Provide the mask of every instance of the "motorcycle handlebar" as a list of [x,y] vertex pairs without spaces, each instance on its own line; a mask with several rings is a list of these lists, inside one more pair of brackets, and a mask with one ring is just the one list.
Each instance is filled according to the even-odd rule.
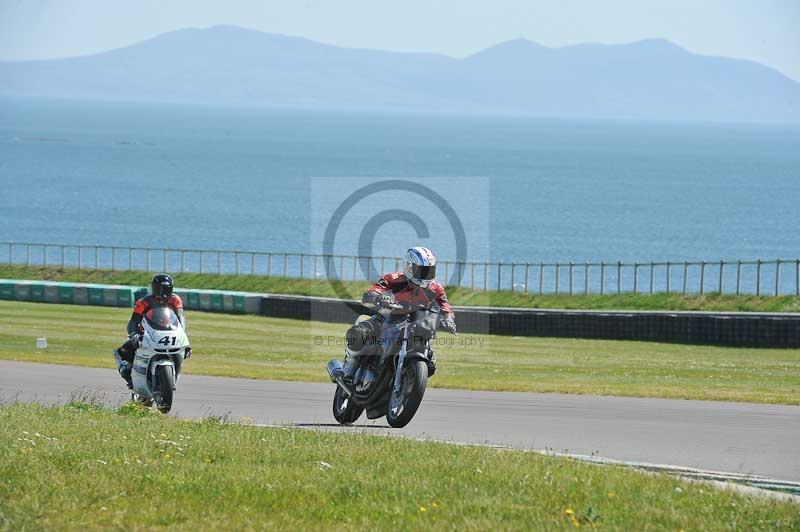
[[390,309],[392,314],[405,314],[410,313],[416,311],[428,311],[436,313],[440,313],[440,309],[434,309],[427,305],[417,305],[411,304],[407,306],[399,303],[391,303],[384,308]]

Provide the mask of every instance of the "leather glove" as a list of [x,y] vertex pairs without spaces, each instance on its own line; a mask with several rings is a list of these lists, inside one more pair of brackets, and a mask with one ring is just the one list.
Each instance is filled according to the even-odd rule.
[[440,326],[448,332],[454,335],[458,334],[457,333],[457,329],[454,317],[452,314],[447,313],[440,316]]
[[192,348],[189,346],[185,347],[184,360],[188,359],[191,357],[192,353]]

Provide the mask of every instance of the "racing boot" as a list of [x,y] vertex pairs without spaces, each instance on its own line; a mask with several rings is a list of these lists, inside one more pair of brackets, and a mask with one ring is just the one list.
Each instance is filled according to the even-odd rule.
[[358,367],[358,355],[348,347],[345,350],[345,359],[342,368],[343,378],[347,384],[352,384]]
[[433,350],[431,348],[429,351],[429,359],[427,363],[428,369],[428,378],[434,375],[436,371],[436,358]]
[[117,363],[118,370],[120,375],[126,382],[128,389],[133,389],[131,376],[132,370],[132,365],[126,361],[122,359],[118,349],[114,349],[114,356]]

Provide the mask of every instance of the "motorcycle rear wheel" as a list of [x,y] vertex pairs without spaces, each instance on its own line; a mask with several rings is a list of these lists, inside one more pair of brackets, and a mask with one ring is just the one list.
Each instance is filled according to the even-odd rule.
[[157,407],[160,412],[165,414],[169,412],[171,409],[173,401],[173,394],[175,385],[174,378],[174,374],[172,370],[169,366],[159,366],[157,369],[157,376],[159,396],[157,403]]
[[332,409],[334,417],[339,424],[346,425],[351,425],[360,417],[364,409],[356,406],[352,399],[348,397],[341,387],[337,386],[336,391],[334,395]]
[[403,369],[402,382],[403,386],[399,394],[391,392],[387,408],[386,418],[389,425],[395,428],[401,428],[407,425],[415,415],[422,401],[427,386],[428,370],[427,362],[421,360],[407,361]]

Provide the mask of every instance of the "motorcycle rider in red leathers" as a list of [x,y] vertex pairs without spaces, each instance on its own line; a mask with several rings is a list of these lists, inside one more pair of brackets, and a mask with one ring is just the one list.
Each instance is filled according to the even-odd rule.
[[444,286],[435,280],[436,268],[436,258],[433,252],[425,247],[413,247],[407,251],[404,263],[404,271],[385,274],[363,294],[362,303],[365,307],[379,311],[372,319],[361,321],[349,329],[346,336],[347,343],[345,360],[343,370],[345,380],[352,381],[359,364],[359,357],[368,351],[367,346],[377,344],[376,339],[380,337],[380,322],[378,316],[383,312],[387,312],[394,303],[402,304],[425,305],[436,301],[442,310],[438,325],[452,334],[456,334],[455,315],[448,301]]
[[[139,346],[139,335],[142,331],[141,324],[146,313],[153,308],[162,307],[169,307],[175,312],[185,330],[186,326],[182,300],[178,295],[173,293],[174,286],[172,276],[165,274],[158,274],[153,277],[151,284],[151,294],[136,301],[132,315],[127,325],[128,339],[125,343],[114,351],[115,360],[120,374],[126,382],[129,389],[132,388],[131,372],[136,351]],[[187,360],[191,355],[191,348],[187,348],[184,356]]]

